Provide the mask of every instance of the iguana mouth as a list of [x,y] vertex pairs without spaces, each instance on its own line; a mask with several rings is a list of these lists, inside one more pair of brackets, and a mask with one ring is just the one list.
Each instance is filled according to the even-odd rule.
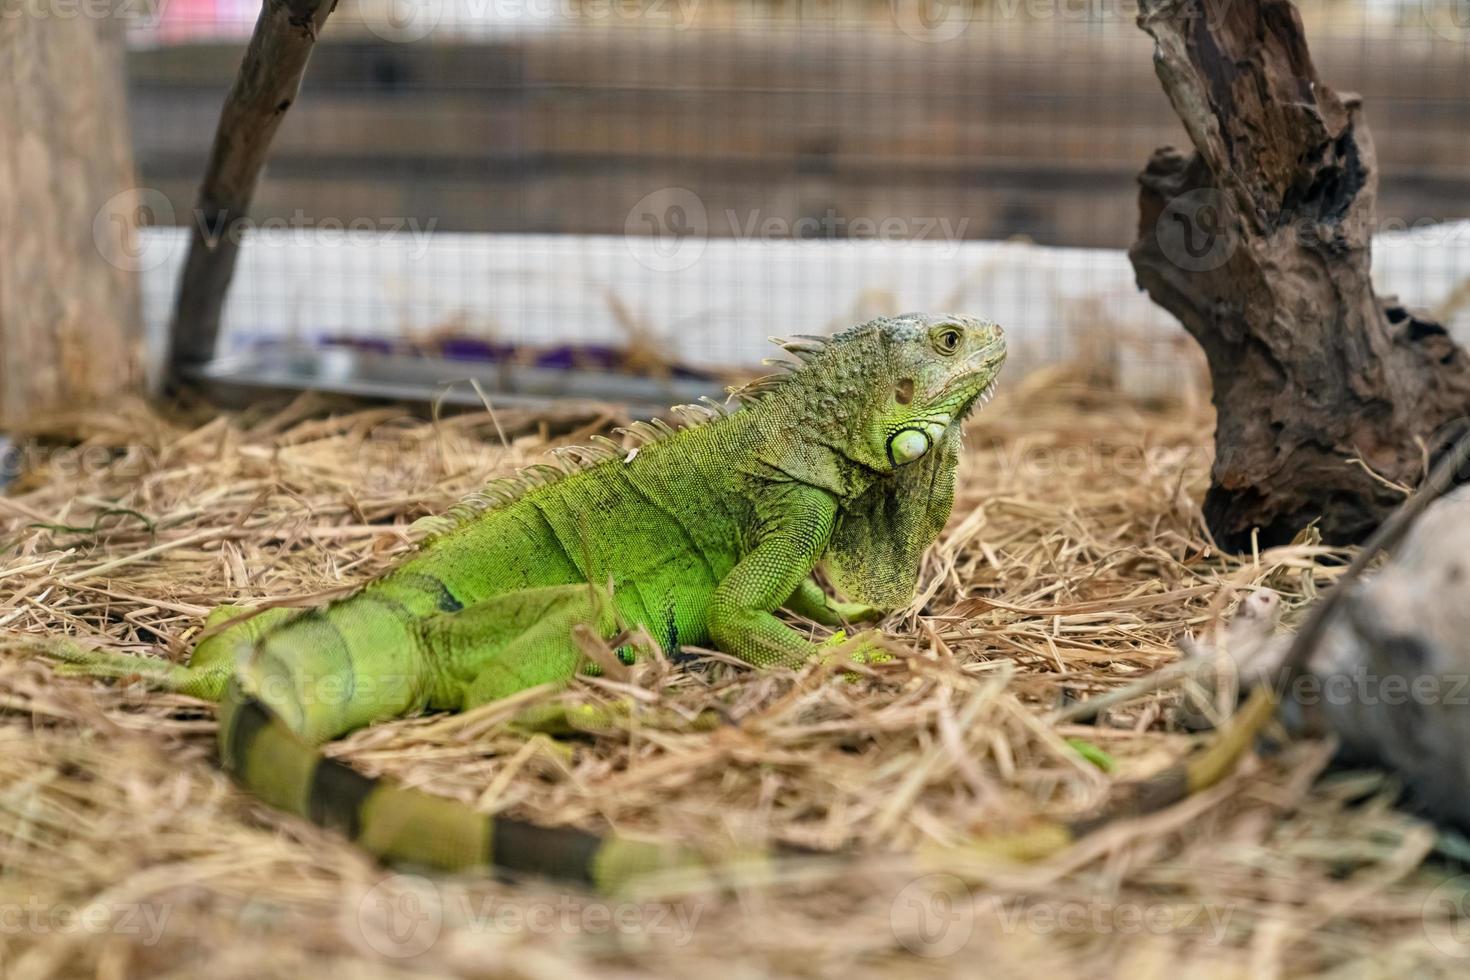
[[990,383],[965,405],[961,409],[957,414],[956,421],[963,421],[976,411],[990,402],[994,396],[998,383],[998,379],[993,379]]
[[977,408],[982,407],[993,398],[998,382],[998,371],[1005,358],[1005,344],[1001,342],[978,352],[969,361],[975,365],[973,369],[958,377],[945,386],[936,400],[941,405],[945,405],[948,399],[954,395],[956,390],[973,381],[974,375],[986,370],[993,372],[990,381],[980,391],[958,406],[954,413],[956,420],[962,420]]

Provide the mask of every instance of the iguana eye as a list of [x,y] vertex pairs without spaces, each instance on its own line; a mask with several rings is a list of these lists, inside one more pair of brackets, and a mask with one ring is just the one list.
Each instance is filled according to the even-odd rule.
[[960,332],[954,328],[946,328],[935,335],[934,342],[937,350],[941,353],[946,355],[955,353],[959,347],[961,339]]

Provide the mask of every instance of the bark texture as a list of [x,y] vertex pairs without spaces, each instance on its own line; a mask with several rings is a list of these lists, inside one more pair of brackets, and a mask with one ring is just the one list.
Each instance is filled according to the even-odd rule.
[[1368,534],[1404,497],[1385,480],[1411,487],[1419,482],[1448,422],[1470,414],[1470,360],[1440,326],[1374,294],[1369,276],[1377,176],[1373,145],[1357,97],[1337,94],[1317,77],[1295,8],[1285,0],[1142,0],[1139,25],[1155,39],[1155,69],[1195,148],[1188,156],[1170,147],[1157,150],[1141,175],[1139,238],[1129,252],[1138,282],[1156,302],[1176,316],[1203,347],[1210,366],[1217,412],[1216,455],[1204,513],[1219,544],[1233,550],[1247,549],[1256,528],[1263,546],[1287,541],[1314,519],[1330,543],[1354,542]]
[[136,279],[138,212],[146,206],[146,196],[135,186],[125,100],[122,33],[116,19],[81,16],[54,17],[24,14],[0,17],[0,227],[6,236],[0,248],[0,428],[22,428],[45,412],[94,403],[140,382],[141,356]]
[[274,136],[297,95],[310,53],[337,0],[265,0],[238,72],[222,108],[195,210],[188,221],[191,237],[170,333],[169,372],[174,379],[209,362],[214,353],[223,307],[248,220],[249,207]]

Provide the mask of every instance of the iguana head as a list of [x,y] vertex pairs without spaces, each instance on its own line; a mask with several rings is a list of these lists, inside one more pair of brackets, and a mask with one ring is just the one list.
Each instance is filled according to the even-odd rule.
[[880,472],[895,470],[927,456],[974,407],[989,400],[1007,351],[1004,333],[995,322],[963,315],[908,314],[871,321],[835,337],[834,354],[857,376],[848,390],[858,396],[857,416],[847,419],[848,455]]
[[840,456],[867,473],[843,499],[824,563],[829,579],[848,597],[886,609],[905,605],[913,594],[924,552],[944,527],[953,504],[962,419],[976,406],[989,399],[1007,350],[1002,329],[991,321],[960,315],[911,314],[874,320],[839,334],[808,357],[809,369],[801,372],[805,385],[793,385],[793,394],[805,389],[808,435],[800,465],[784,460],[788,472],[822,473],[822,453]]

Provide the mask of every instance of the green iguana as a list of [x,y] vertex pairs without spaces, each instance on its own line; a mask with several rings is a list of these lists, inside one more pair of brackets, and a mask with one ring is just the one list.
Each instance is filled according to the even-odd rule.
[[[824,649],[772,614],[781,606],[828,625],[872,619],[912,601],[923,554],[945,525],[952,506],[962,420],[989,397],[1007,352],[1001,327],[969,316],[909,315],[873,320],[828,339],[809,337],[779,343],[800,361],[741,390],[739,409],[685,407],[679,431],[661,422],[634,424],[642,444],[632,452],[605,438],[595,447],[558,450],[563,467],[533,466],[516,480],[495,482],[435,523],[422,550],[353,594],[316,610],[273,609],[228,626],[198,644],[187,667],[110,653],[88,653],[74,667],[97,676],[130,676],[220,702],[219,751],[222,762],[247,788],[277,807],[339,829],[378,856],[450,869],[487,865],[614,887],[639,872],[689,861],[689,855],[660,846],[484,815],[461,803],[374,779],[321,755],[317,747],[362,726],[432,710],[462,711],[540,684],[567,682],[585,661],[573,628],[588,627],[607,640],[626,626],[642,625],[671,652],[708,642],[756,667],[802,665]],[[818,567],[850,601],[831,600],[811,576]],[[243,613],[228,605],[212,613],[205,625],[217,627]]]

